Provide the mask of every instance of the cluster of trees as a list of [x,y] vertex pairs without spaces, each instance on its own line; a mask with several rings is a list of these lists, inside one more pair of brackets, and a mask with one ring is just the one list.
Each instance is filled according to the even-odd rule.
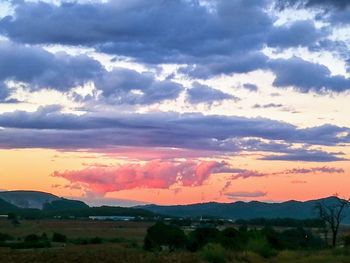
[[231,227],[220,231],[216,228],[210,227],[202,227],[195,230],[186,235],[182,229],[173,225],[168,225],[161,222],[158,222],[148,229],[144,242],[144,248],[147,250],[157,251],[166,248],[170,250],[185,249],[194,252],[200,250],[208,244],[219,244],[225,248],[233,250],[251,250],[260,254],[265,257],[267,257],[275,254],[277,250],[286,249],[318,249],[323,247],[324,243],[322,239],[314,235],[309,231],[302,228],[297,228],[286,230],[282,232],[278,232],[270,227],[266,227],[260,230],[256,229],[249,229],[246,227],[241,227],[237,229]]
[[52,237],[50,239],[46,233],[42,233],[41,235],[34,234],[30,234],[24,237],[19,239],[12,236],[8,234],[2,233],[0,233],[0,247],[9,247],[15,249],[39,248],[44,248],[51,247],[51,242],[54,242],[65,243],[67,240],[66,236],[62,234],[58,233],[53,233]]
[[240,219],[235,221],[235,224],[240,225],[249,225],[260,226],[291,227],[297,227],[316,228],[321,228],[325,227],[325,223],[322,219],[318,218],[312,219],[303,219],[281,218],[274,218],[270,219],[266,218],[255,218],[253,219],[247,219],[249,220]]

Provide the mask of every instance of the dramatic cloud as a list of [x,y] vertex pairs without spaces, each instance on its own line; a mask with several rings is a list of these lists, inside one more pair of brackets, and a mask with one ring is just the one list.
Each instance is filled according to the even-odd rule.
[[319,12],[315,19],[328,21],[334,25],[348,25],[350,22],[350,13],[349,15],[350,2],[347,0],[285,0],[278,0],[276,6],[281,9],[290,8],[296,8],[300,9],[303,8],[308,9]]
[[260,47],[263,34],[272,24],[272,20],[264,10],[268,2],[264,0],[247,2],[242,0],[226,1],[213,1],[214,12],[197,1],[176,0],[166,4],[161,0],[153,0],[145,2],[141,0],[127,1],[111,1],[95,3],[81,4],[77,2],[55,5],[42,2],[35,3],[29,2],[16,3],[14,16],[5,17],[0,22],[0,32],[17,41],[35,44],[42,43],[49,44],[56,43],[61,44],[94,46],[103,51],[125,56],[134,57],[143,61],[152,62],[182,61],[183,57],[188,57],[198,58],[215,54],[228,55],[238,51],[256,49]]
[[0,103],[15,103],[19,102],[15,99],[11,98],[12,92],[7,86],[7,85],[1,82],[0,83]]
[[301,7],[335,7],[341,9],[343,9],[349,6],[350,6],[350,2],[347,0],[279,0],[278,3],[281,7],[295,6],[300,8]]
[[39,47],[29,47],[24,45],[20,45],[6,41],[0,41],[0,81],[11,80],[28,83],[31,90],[46,88],[56,89],[62,91],[66,91],[75,86],[82,85],[88,81],[93,79],[103,72],[101,64],[95,60],[85,55],[71,56],[63,52],[53,54]]
[[157,80],[154,74],[146,72],[141,74],[133,70],[122,68],[114,68],[112,71],[104,73],[100,78],[96,79],[95,84],[98,89],[102,91],[102,96],[105,102],[116,104],[124,103],[129,104],[151,104],[169,99],[176,99],[183,88],[180,84],[168,80],[160,81]]
[[[119,59],[127,58],[141,63],[157,65],[167,63],[181,65],[178,72],[194,78],[207,79],[221,74],[245,73],[257,70],[270,70],[277,76],[273,84],[277,87],[293,86],[298,91],[305,92],[314,91],[318,92],[329,91],[341,92],[349,89],[349,79],[343,76],[333,76],[326,66],[305,61],[300,58],[272,60],[261,51],[267,46],[283,50],[292,47],[307,47],[311,49],[326,49],[332,51],[335,42],[328,37],[333,32],[325,27],[317,28],[314,20],[297,20],[286,24],[275,25],[276,17],[272,16],[268,11],[273,1],[264,0],[256,1],[234,0],[230,1],[216,0],[209,5],[197,0],[176,0],[166,4],[161,0],[151,0],[146,3],[141,0],[132,1],[112,1],[89,3],[76,2],[55,4],[40,2],[14,1],[14,14],[0,19],[0,32],[13,41],[32,44],[55,44],[93,47],[97,51],[113,54]],[[36,48],[28,47],[17,54],[12,54],[16,48],[8,48],[10,58],[15,58],[7,70],[1,70],[9,77],[13,77],[18,80],[29,81],[35,86],[51,86],[65,90],[72,86],[81,84],[88,80],[95,79],[95,74],[100,74],[100,65],[85,56],[72,57],[61,54],[52,55],[46,54]],[[115,78],[112,72],[101,77],[97,82],[101,86],[106,85],[104,92],[112,96],[114,101],[120,101],[122,96],[132,104],[146,104],[165,99],[173,99],[180,92],[179,84],[163,82],[152,84],[144,89],[150,91],[149,95],[127,92],[123,89],[110,93],[110,87],[115,87]],[[28,50],[37,56],[28,72],[24,70],[25,64],[19,62],[28,61]],[[291,1],[290,5],[300,2],[308,6],[323,5],[331,1]],[[23,65],[14,72],[7,72],[13,68],[11,65]],[[208,95],[208,89],[201,93]],[[337,6],[346,7],[339,2]],[[215,94],[220,98],[224,95]]]
[[184,186],[200,186],[208,179],[211,174],[224,173],[228,173],[232,170],[225,162],[205,161],[196,162],[192,161],[187,161],[183,162],[154,160],[143,164],[126,164],[111,168],[94,167],[76,171],[53,172],[52,176],[65,178],[73,184],[80,184],[90,191],[104,195],[105,193],[129,189],[140,188],[145,188],[168,189],[171,185],[178,184]]
[[327,162],[341,161],[345,161],[350,160],[342,157],[337,156],[339,155],[341,156],[345,154],[343,153],[328,153],[323,151],[315,150],[309,150],[309,151],[301,149],[302,150],[298,150],[294,153],[279,155],[272,155],[266,156],[261,158],[261,160],[268,160],[289,161],[294,161],[315,162]]
[[289,24],[279,27],[273,29],[267,40],[267,44],[271,47],[286,48],[302,46],[309,47],[307,46],[313,45],[327,35],[327,31],[324,29],[317,29],[314,22],[310,20],[305,20],[301,21],[297,21],[291,24]]
[[[99,62],[85,55],[72,56],[62,52],[53,54],[39,47],[30,47],[23,45],[16,44],[6,41],[0,42],[0,81],[11,80],[27,84],[27,88],[32,91],[42,89],[53,89],[65,92],[70,90],[74,87],[83,85],[88,82],[94,83],[97,90],[101,92],[101,98],[97,98],[100,103],[121,104],[153,104],[168,99],[176,99],[179,94],[183,89],[181,85],[168,80],[158,81],[155,75],[149,72],[140,73],[136,71],[125,68],[115,68],[108,72]],[[8,95],[8,91],[4,87],[0,94],[0,99]]]
[[[330,153],[309,148],[313,145],[334,146],[340,144],[346,144],[350,142],[350,129],[331,125],[300,129],[290,124],[262,118],[246,118],[242,117],[194,114],[162,113],[134,114],[86,114],[82,115],[62,114],[57,106],[43,107],[32,113],[20,111],[0,114],[0,127],[5,128],[0,131],[0,148],[7,148],[47,148],[71,149],[108,148],[120,146],[155,147],[165,147],[196,150],[236,153],[243,151],[281,153],[285,154],[263,157],[268,160],[334,161],[344,159],[337,156],[343,153]],[[304,143],[302,148],[294,147],[292,143]]]
[[273,83],[275,87],[292,87],[301,92],[306,92],[313,91],[322,93],[323,92],[330,91],[341,92],[350,89],[350,79],[340,75],[332,75],[330,70],[326,66],[306,61],[299,58],[294,57],[289,59],[279,59],[271,61],[269,64],[271,68],[276,75],[276,78]]
[[188,89],[187,92],[187,98],[190,103],[195,104],[202,103],[211,104],[215,102],[231,99],[236,101],[240,99],[232,95],[222,92],[219,90],[214,89],[206,85],[203,85],[197,82],[196,82],[192,84],[192,88]]

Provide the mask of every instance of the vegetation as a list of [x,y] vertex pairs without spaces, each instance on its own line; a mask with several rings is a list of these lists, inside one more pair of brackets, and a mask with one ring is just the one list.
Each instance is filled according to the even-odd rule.
[[159,222],[147,229],[147,233],[145,237],[144,244],[144,248],[147,250],[158,250],[158,251],[162,249],[162,247],[167,247],[171,251],[176,249],[185,248],[187,240],[185,235],[183,231],[179,228],[175,226],[170,225],[166,225],[163,223]]
[[[336,196],[335,202],[329,204],[322,202],[321,202],[316,205],[316,209],[318,212],[320,219],[324,221],[325,229],[325,233],[328,233],[328,228],[331,232],[332,236],[332,246],[335,247],[336,245],[338,234],[340,224],[343,220],[345,217],[344,212],[347,205],[348,207],[349,201],[350,200],[344,200],[337,197]],[[326,236],[326,242],[327,240],[327,234]]]
[[324,223],[325,224],[323,220],[319,218],[311,219],[304,219],[282,218],[271,218],[273,219],[265,218],[253,218],[255,219],[250,219],[246,220],[242,219],[236,220],[235,223],[239,225],[245,225],[264,226],[285,227],[303,227],[310,228],[314,227],[319,228],[324,227]]
[[[199,223],[197,228],[176,226],[168,223],[95,221],[89,220],[22,220],[19,226],[13,226],[9,220],[1,219],[0,224],[0,245],[1,261],[8,262],[128,262],[133,263],[137,262],[150,263],[172,262],[197,263],[213,262],[221,263],[230,262],[241,263],[245,262],[258,263],[330,263],[347,263],[350,256],[349,238],[350,234],[348,229],[343,227],[340,231],[345,248],[328,249],[317,233],[305,228],[278,227],[280,228],[266,227],[259,228],[243,226],[237,228],[232,225],[220,225],[219,229],[209,226],[201,226]],[[152,246],[147,250],[143,249],[150,240]]]
[[43,205],[43,210],[46,211],[58,211],[73,210],[88,209],[89,207],[88,205],[81,201],[75,200],[70,200],[62,198],[62,199],[51,201],[53,202],[48,202]]

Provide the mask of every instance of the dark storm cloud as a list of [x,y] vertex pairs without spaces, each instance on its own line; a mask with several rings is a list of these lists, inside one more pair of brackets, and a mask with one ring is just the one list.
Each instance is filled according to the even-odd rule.
[[255,52],[239,53],[235,54],[231,56],[214,56],[207,59],[205,58],[198,60],[196,64],[180,68],[179,72],[190,76],[195,78],[206,79],[219,75],[225,74],[240,73],[245,73],[260,69],[267,69],[268,57],[260,52],[253,51]]
[[289,161],[294,161],[315,162],[327,162],[342,161],[346,161],[350,160],[342,157],[337,156],[340,155],[345,155],[342,153],[330,153],[322,151],[316,150],[308,150],[310,151],[304,150],[298,150],[300,151],[295,151],[295,153],[286,154],[282,155],[269,155],[261,158],[261,160],[268,160]]
[[[330,146],[350,142],[350,129],[348,128],[331,125],[326,125],[309,128],[300,129],[293,125],[283,122],[276,121],[264,118],[249,118],[232,116],[204,115],[197,113],[191,113],[181,114],[172,112],[162,113],[134,114],[130,113],[109,115],[109,114],[98,115],[90,113],[82,115],[64,114],[59,111],[59,106],[52,106],[50,107],[43,107],[35,112],[29,112],[19,111],[8,113],[4,113],[0,115],[0,126],[6,128],[15,128],[45,130],[78,130],[108,129],[135,130],[136,133],[141,132],[150,132],[154,136],[153,140],[160,142],[169,142],[173,141],[180,144],[183,139],[190,140],[196,138],[215,142],[215,140],[224,141],[233,138],[249,138],[253,137],[271,140],[281,140],[292,143],[304,143],[316,145],[326,145]],[[259,141],[250,140],[250,146],[257,148]]]
[[146,72],[144,73],[140,73],[136,71],[124,68],[115,68],[111,71],[103,74],[95,80],[95,84],[98,89],[102,91],[102,95],[104,102],[115,104],[151,104],[169,99],[176,99],[183,88],[180,84],[168,80],[158,81],[153,73]]
[[11,94],[11,91],[4,83],[0,82],[0,103],[5,103],[14,102],[13,99],[10,98]]
[[346,25],[350,23],[350,2],[347,0],[278,0],[276,6],[280,9],[291,8],[295,8],[302,9],[300,8],[312,9],[318,12],[316,19],[321,21],[324,20],[330,22],[333,26],[342,25]]
[[203,85],[197,82],[195,82],[190,89],[187,89],[187,99],[190,103],[195,104],[201,103],[212,104],[212,103],[220,101],[229,99],[237,101],[239,98],[216,89],[214,89],[206,85]]
[[[273,1],[267,0],[238,0],[226,1],[222,0],[210,1],[210,8],[195,0],[151,0],[146,2],[141,0],[131,1],[112,1],[92,3],[82,3],[76,2],[56,4],[37,2],[14,1],[14,14],[0,19],[0,32],[13,41],[32,44],[59,44],[91,47],[98,51],[109,53],[121,58],[127,57],[142,63],[151,64],[169,63],[183,65],[178,71],[193,78],[205,79],[224,74],[245,73],[257,70],[269,70],[276,74],[275,87],[294,86],[297,91],[306,92],[313,91],[317,92],[330,91],[341,92],[349,89],[349,80],[343,76],[331,76],[330,70],[326,67],[299,59],[271,60],[260,51],[267,46],[279,49],[302,46],[314,50],[334,50],[334,46],[340,47],[339,43],[326,39],[331,32],[325,28],[317,28],[314,21],[303,20],[279,26],[274,24],[276,19],[267,11]],[[11,72],[15,79],[27,81],[31,80],[33,85],[46,85],[65,90],[88,79],[94,78],[95,74],[100,74],[100,65],[88,58],[45,54],[32,48],[31,52],[38,56],[30,69],[26,70],[26,52],[22,50],[11,65],[20,65],[16,76]],[[122,91],[114,92],[104,91],[109,101],[120,102],[123,95],[128,103],[147,104],[167,98],[173,99],[181,88],[173,83],[155,83],[148,87],[151,96]],[[331,4],[338,7],[345,7],[345,2],[337,1],[296,1],[289,0],[289,4],[303,3],[307,6]],[[113,77],[109,74],[98,81],[100,85],[115,86],[109,82]],[[347,15],[341,9],[332,19]],[[3,74],[10,75],[5,69]],[[163,88],[165,84],[172,87]],[[47,68],[45,63],[51,66]]]
[[34,44],[43,43],[52,43],[93,46],[102,51],[136,58],[147,63],[172,62],[179,62],[193,58],[197,58],[215,55],[227,55],[243,51],[260,49],[265,32],[271,27],[273,21],[265,11],[268,1],[264,0],[258,0],[246,1],[242,0],[226,1],[219,0],[214,2],[215,11],[211,11],[194,0],[189,1],[181,0],[168,1],[158,0],[151,0],[146,2],[141,0],[131,1],[111,1],[104,3],[84,4],[76,3],[64,3],[56,5],[40,2],[36,3],[22,2],[16,4],[14,16],[9,16],[2,19],[0,23],[0,30],[7,36],[17,41]]
[[320,28],[322,29],[316,29],[314,21],[308,20],[300,20],[302,21],[297,21],[291,24],[284,25],[279,27],[274,27],[269,35],[267,40],[267,44],[271,47],[286,48],[302,46],[307,47],[315,45],[319,41],[329,33],[326,29]]
[[336,8],[343,9],[349,6],[350,6],[350,2],[347,0],[278,0],[277,2],[279,6],[283,8],[288,7],[315,7],[332,7]]
[[[90,81],[94,83],[97,89],[102,92],[102,102],[117,104],[151,104],[168,99],[175,99],[183,89],[181,85],[169,80],[159,81],[154,74],[147,72],[141,73],[125,68],[115,68],[111,71],[107,71],[99,62],[88,56],[84,55],[72,56],[62,52],[53,54],[39,47],[32,47],[13,43],[6,41],[0,42],[0,81],[6,81],[11,80],[27,84],[27,88],[31,91],[43,89],[54,89],[62,92],[66,92],[79,85],[82,85]],[[9,96],[9,90],[4,86],[0,91],[0,98],[4,100],[5,96]]]
[[[4,113],[0,115],[0,127],[5,128],[0,131],[0,144],[2,148],[31,148],[36,147],[69,149],[92,148],[106,148],[122,146],[155,147],[165,147],[213,151],[225,153],[238,153],[242,151],[257,152],[266,152],[284,154],[280,156],[269,156],[264,159],[271,160],[282,159],[308,161],[329,161],[342,160],[341,153],[329,153],[319,150],[313,150],[310,145],[322,145],[331,146],[350,142],[350,129],[333,126],[326,127],[322,126],[309,129],[301,129],[286,123],[260,118],[229,117],[221,116],[206,116],[199,114],[158,113],[140,114],[116,114],[112,116],[87,114],[79,116],[70,114],[61,114],[59,106],[44,107],[33,113],[23,112]],[[294,148],[292,143],[304,143],[303,148]],[[340,138],[339,133],[345,134]]]
[[63,52],[59,53],[53,54],[39,47],[29,47],[24,45],[20,45],[3,40],[0,44],[0,80],[11,80],[28,83],[31,90],[35,90],[45,88],[50,88],[62,91],[66,91],[75,86],[84,84],[87,81],[95,78],[104,71],[101,64],[95,60],[85,55],[71,56]]
[[350,79],[340,75],[332,75],[330,70],[326,66],[319,64],[306,61],[296,57],[288,59],[279,59],[270,61],[269,66],[276,75],[273,85],[277,87],[287,87],[291,86],[301,92],[305,92],[314,91],[320,93],[329,91],[340,92],[350,89]]

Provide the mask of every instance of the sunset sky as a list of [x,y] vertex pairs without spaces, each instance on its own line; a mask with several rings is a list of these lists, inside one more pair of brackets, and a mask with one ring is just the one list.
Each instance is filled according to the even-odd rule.
[[131,205],[140,203],[183,204],[214,201],[227,202],[256,200],[271,202],[314,199],[336,194],[350,198],[350,1],[342,0],[79,0],[72,1],[54,0],[0,0],[0,190],[37,190],[86,201],[91,204]]

